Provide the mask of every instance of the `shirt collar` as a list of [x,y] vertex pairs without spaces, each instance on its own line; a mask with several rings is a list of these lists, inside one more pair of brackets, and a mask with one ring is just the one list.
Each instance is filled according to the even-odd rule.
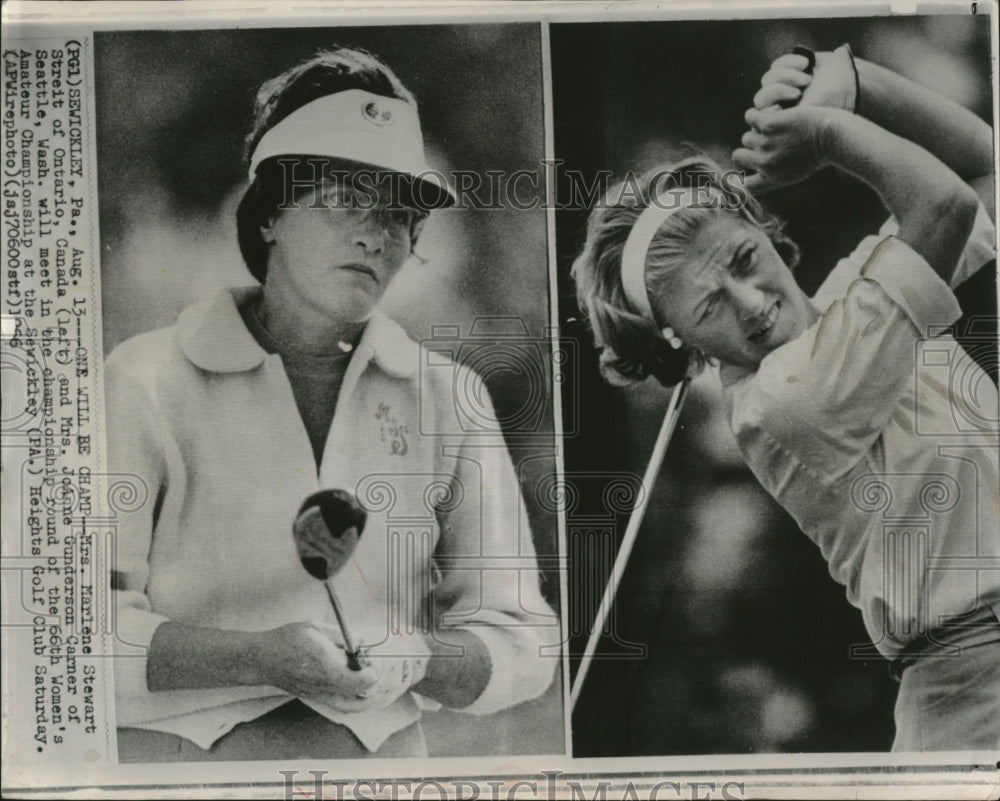
[[724,391],[734,384],[748,376],[753,375],[755,371],[747,367],[725,364],[723,364],[719,369],[720,380]]
[[[182,351],[193,364],[206,371],[220,373],[233,373],[253,370],[263,363],[267,355],[243,323],[238,306],[252,294],[260,291],[259,286],[219,290],[210,297],[185,309],[178,318],[179,342]],[[409,378],[417,371],[420,348],[395,321],[376,310],[369,319],[352,360],[363,367],[373,360],[389,375],[399,378]]]

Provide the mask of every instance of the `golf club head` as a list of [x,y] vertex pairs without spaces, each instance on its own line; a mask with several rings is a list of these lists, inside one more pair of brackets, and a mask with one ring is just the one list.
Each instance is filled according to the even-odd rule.
[[329,489],[317,492],[307,498],[300,508],[293,524],[293,534],[301,563],[310,575],[319,580],[327,580],[339,572],[353,554],[365,525],[367,515],[352,493],[339,489]]

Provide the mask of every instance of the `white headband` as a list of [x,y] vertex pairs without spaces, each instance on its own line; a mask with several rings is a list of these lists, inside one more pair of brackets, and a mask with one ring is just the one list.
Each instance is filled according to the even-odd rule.
[[352,89],[321,97],[294,111],[265,133],[253,151],[250,162],[249,177],[252,182],[260,164],[266,159],[286,155],[301,155],[344,159],[411,176],[433,186],[454,200],[454,194],[441,175],[426,164],[419,117],[415,106],[403,100],[374,94],[360,89]]
[[657,196],[639,215],[626,240],[621,259],[621,278],[626,298],[649,320],[658,326],[649,300],[645,277],[645,265],[649,249],[656,232],[672,216],[679,211],[695,207],[716,208],[722,196],[716,189],[704,187],[672,187],[663,195]]

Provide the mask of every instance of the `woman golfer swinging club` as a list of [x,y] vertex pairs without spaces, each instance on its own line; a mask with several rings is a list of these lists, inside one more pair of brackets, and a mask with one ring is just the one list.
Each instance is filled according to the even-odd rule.
[[[800,181],[828,164],[863,180],[880,195],[892,218],[837,265],[813,299],[806,296],[791,276],[799,251],[752,196],[726,182],[715,165],[695,158],[644,176],[642,201],[623,194],[591,212],[585,249],[573,267],[579,299],[591,322],[606,378],[621,385],[653,375],[672,385],[707,362],[719,363],[729,420],[743,457],[758,479],[818,546],[851,603],[860,609],[869,635],[899,680],[894,751],[1000,749],[1000,513],[996,387],[950,335],[939,334],[961,314],[951,288],[995,258],[996,229],[971,184],[992,194],[993,137],[991,129],[971,112],[876,65],[854,58],[846,46],[812,58],[799,53],[775,60],[745,118],[750,127],[732,158],[736,167],[751,173],[745,184],[750,193]],[[941,381],[941,364],[966,378],[960,383]]]

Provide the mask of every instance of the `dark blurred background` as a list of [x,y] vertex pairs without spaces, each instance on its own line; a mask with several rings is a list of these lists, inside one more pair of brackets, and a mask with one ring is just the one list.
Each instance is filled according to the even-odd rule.
[[[95,36],[100,219],[105,352],[135,333],[173,324],[179,311],[218,287],[252,284],[236,244],[235,209],[247,181],[241,151],[258,85],[323,48],[338,44],[363,47],[383,58],[418,99],[430,164],[441,171],[537,170],[544,153],[540,27],[536,24],[130,32],[99,33]],[[457,326],[464,344],[458,358],[480,365],[499,333],[515,335],[485,379],[506,437],[521,479],[537,549],[543,557],[557,554],[556,520],[551,505],[539,505],[537,489],[555,468],[548,334],[549,288],[545,210],[443,210],[432,213],[416,249],[426,263],[408,262],[389,290],[382,305],[417,341],[432,336],[431,326]],[[447,711],[425,717],[425,729],[432,755],[562,753],[565,747],[559,678],[543,698],[481,721]],[[542,588],[551,604],[559,609],[559,573],[550,560]],[[505,317],[477,327],[484,337],[469,339],[475,319]]]
[[[613,634],[602,641],[572,722],[575,756],[810,751],[884,751],[892,744],[895,685],[884,660],[851,661],[849,646],[869,642],[859,615],[830,577],[817,548],[767,495],[744,466],[721,410],[717,375],[710,370],[695,381],[658,481],[613,613]],[[992,121],[988,18],[969,16],[551,25],[551,40],[556,157],[585,175],[607,168],[618,177],[702,150],[726,168],[744,130],[743,115],[771,61],[799,44],[825,51],[849,41],[857,56],[878,62],[942,93]],[[557,211],[558,273],[563,334],[578,341],[582,359],[564,397],[564,415],[579,420],[578,432],[564,441],[568,482],[582,488],[568,517],[573,674],[632,500],[616,501],[601,489],[626,474],[643,475],[670,393],[652,381],[630,390],[615,390],[600,381],[590,337],[580,320],[568,271],[585,238],[586,210]],[[876,231],[886,215],[874,192],[852,180],[828,171],[767,198],[805,254],[799,284],[812,294],[834,264],[865,235]],[[965,312],[987,312],[997,289],[993,273]],[[560,203],[568,200],[566,178],[557,184]]]

